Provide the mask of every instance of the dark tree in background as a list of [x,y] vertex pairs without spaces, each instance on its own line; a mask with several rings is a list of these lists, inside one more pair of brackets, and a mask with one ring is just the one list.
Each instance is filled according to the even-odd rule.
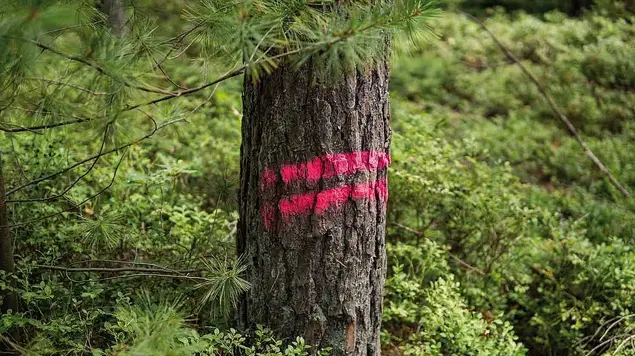
[[521,10],[538,13],[542,13],[554,10],[558,10],[573,15],[579,15],[594,4],[594,0],[537,0],[533,1],[517,0],[471,0],[462,2],[462,7],[474,12],[479,12],[488,7],[493,7],[502,6],[509,10]]
[[101,6],[101,10],[107,18],[108,24],[111,29],[116,36],[121,36],[125,34],[126,28],[125,1],[126,0],[103,0]]
[[382,307],[382,294],[386,270],[385,233],[386,171],[390,139],[388,89],[389,69],[386,59],[390,48],[387,35],[376,54],[376,63],[357,70],[349,70],[335,80],[321,77],[314,63],[305,64],[299,71],[283,65],[256,83],[247,77],[244,84],[239,213],[238,250],[247,257],[248,266],[247,279],[253,284],[241,306],[240,317],[243,328],[263,323],[285,338],[303,336],[310,345],[333,348],[333,354],[376,355],[381,353],[379,341]]
[[[7,204],[5,202],[5,181],[4,181],[2,156],[0,152],[0,270],[10,274],[14,269],[13,246],[9,224]],[[0,304],[0,314],[5,314],[8,310],[17,311],[17,301],[14,294],[7,291],[0,290],[0,298],[2,298],[2,302]]]

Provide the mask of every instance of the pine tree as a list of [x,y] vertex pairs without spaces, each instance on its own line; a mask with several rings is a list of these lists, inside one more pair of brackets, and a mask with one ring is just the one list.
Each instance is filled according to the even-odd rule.
[[265,324],[289,339],[299,334],[314,347],[332,347],[333,354],[378,355],[381,318],[383,284],[386,272],[385,221],[390,137],[388,91],[389,67],[385,60],[388,48],[388,36],[376,54],[378,61],[363,68],[347,70],[336,83],[317,77],[312,60],[295,71],[284,64],[255,84],[247,78],[245,82],[240,198],[239,253],[248,255],[249,268],[247,275],[253,286],[245,299],[240,315],[245,326]]
[[[248,277],[253,285],[243,302],[239,318],[245,328],[264,323],[288,339],[300,335],[316,349],[330,347],[333,354],[380,355],[380,332],[383,286],[386,270],[385,233],[385,215],[390,139],[388,89],[389,67],[387,61],[390,44],[388,33],[381,33],[364,43],[373,49],[365,63],[337,68],[339,77],[324,77],[319,58],[311,57],[295,71],[289,63],[284,63],[256,83],[246,75],[243,98],[244,111],[241,156],[240,216],[238,243],[239,254],[245,254],[249,263]],[[342,10],[335,6],[327,11]]]
[[[244,75],[244,110],[238,251],[245,256],[247,277],[253,285],[240,309],[240,323],[245,329],[262,322],[284,337],[303,336],[317,347],[332,347],[336,353],[379,354],[382,285],[385,272],[384,236],[388,154],[390,140],[388,90],[390,36],[397,33],[411,35],[429,31],[424,20],[435,11],[430,0],[361,1],[251,0],[236,1],[204,0],[191,4],[183,13],[183,33],[169,38],[152,14],[135,5],[123,31],[120,5],[101,11],[92,0],[49,1],[33,6],[19,2],[3,3],[0,29],[0,130],[8,137],[60,130],[72,131],[83,151],[70,154],[75,160],[53,171],[29,172],[30,176],[8,183],[2,206],[23,209],[31,204],[53,204],[59,212],[35,219],[39,221],[81,207],[111,186],[80,202],[70,201],[67,195],[99,164],[113,166],[112,185],[127,148],[152,138],[158,131],[185,120],[189,114],[179,109],[178,98],[204,92],[232,78]],[[217,73],[217,78],[184,88],[169,74],[169,61],[200,65],[202,73]],[[235,287],[227,300],[236,301],[243,288]],[[246,285],[237,279],[235,286]]]
[[[5,185],[4,181],[2,156],[0,153],[0,271],[9,274],[14,271],[13,247],[10,228],[9,227],[9,212],[7,206],[4,202],[5,198]],[[15,295],[9,291],[4,291],[0,290],[0,297],[2,301],[0,305],[0,315],[6,313],[9,309],[16,313],[18,305]]]

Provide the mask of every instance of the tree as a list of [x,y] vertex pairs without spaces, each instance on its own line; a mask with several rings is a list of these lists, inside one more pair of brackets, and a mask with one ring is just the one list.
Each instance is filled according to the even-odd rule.
[[[265,323],[286,337],[300,335],[313,345],[334,348],[335,354],[376,355],[380,353],[379,341],[383,287],[386,270],[385,236],[386,172],[390,139],[388,91],[388,65],[383,60],[368,69],[348,72],[342,82],[335,86],[320,80],[313,85],[314,69],[308,64],[296,73],[283,66],[257,84],[245,82],[240,204],[239,251],[249,257],[248,279],[252,284],[241,311],[242,322],[246,325]],[[376,55],[385,57],[388,45],[383,52]]]
[[107,18],[109,25],[113,32],[116,36],[120,36],[124,34],[126,29],[125,2],[125,0],[103,0],[101,5],[101,9]]
[[[3,170],[2,156],[0,152],[0,272],[4,272],[9,274],[13,272],[14,268],[13,247],[8,217],[9,213],[7,206],[4,202],[5,200],[5,186]],[[9,310],[16,311],[18,306],[16,298],[14,294],[8,291],[4,291],[0,290],[1,303],[0,306],[0,315],[5,313]]]
[[238,252],[246,256],[249,268],[247,274],[252,287],[244,299],[239,317],[243,327],[265,324],[287,339],[299,335],[316,347],[332,347],[334,354],[378,355],[382,305],[382,294],[386,270],[385,221],[390,138],[388,89],[389,67],[387,61],[390,45],[389,34],[383,33],[375,39],[374,60],[360,67],[344,68],[340,79],[334,80],[321,74],[319,59],[312,58],[297,71],[285,63],[255,84],[247,75],[244,85],[239,210]]
[[[5,19],[6,26],[0,27],[0,64],[7,75],[0,79],[3,86],[15,89],[0,94],[0,114],[4,119],[0,129],[8,135],[56,130],[78,130],[77,141],[84,145],[71,162],[29,173],[8,187],[3,203],[18,207],[35,204],[70,201],[72,206],[35,219],[44,219],[80,208],[112,186],[123,157],[116,161],[112,156],[153,136],[160,129],[184,120],[193,111],[179,112],[174,99],[200,92],[231,78],[245,74],[242,173],[238,251],[247,257],[249,279],[254,285],[241,309],[241,325],[246,328],[264,322],[281,336],[305,336],[312,345],[333,347],[336,353],[378,354],[382,290],[385,271],[384,233],[387,192],[386,170],[389,162],[388,58],[391,32],[398,30],[414,33],[431,8],[429,0],[363,1],[243,1],[207,0],[194,3],[183,12],[188,23],[183,33],[170,39],[156,35],[151,23],[128,25],[129,35],[122,37],[117,15],[105,7],[112,27],[110,32],[98,27],[95,7],[86,9],[83,0],[76,0],[77,10],[67,7],[64,26],[46,23],[43,14],[59,3],[53,0],[42,9],[13,4],[25,16]],[[171,79],[165,63],[189,52],[196,52],[205,74],[210,63],[229,71],[216,78],[186,88]],[[97,164],[113,166],[111,182],[82,201],[71,201],[66,195],[85,179]],[[99,139],[88,139],[86,127]],[[142,129],[147,133],[140,137],[133,134]],[[229,301],[239,294],[226,293]],[[121,0],[103,3],[122,5]]]

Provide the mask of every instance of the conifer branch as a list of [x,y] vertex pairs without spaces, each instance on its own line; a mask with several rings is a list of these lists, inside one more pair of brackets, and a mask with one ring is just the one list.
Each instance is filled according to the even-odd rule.
[[[148,268],[130,267],[113,268],[101,267],[93,267],[77,268],[57,266],[41,265],[36,265],[35,268],[46,269],[56,271],[63,272],[69,280],[79,283],[98,281],[102,281],[122,278],[145,277],[156,277],[176,279],[181,279],[197,281],[200,283],[207,283],[211,282],[211,279],[199,276],[192,276],[191,273],[197,273],[203,271],[198,269],[182,270],[172,270]],[[86,281],[72,279],[69,275],[69,273],[115,273],[113,274],[123,273],[123,274],[110,277],[95,279],[90,279]],[[128,274],[125,272],[135,272],[132,274]]]
[[29,80],[46,82],[52,84],[54,84],[60,86],[65,86],[85,92],[95,96],[98,96],[109,95],[109,93],[103,92],[96,92],[87,88],[82,87],[75,85],[71,83],[65,82],[60,81],[47,78],[37,77],[27,77],[23,79]]
[[212,86],[220,83],[224,81],[243,74],[245,70],[249,66],[245,65],[226,74],[215,80],[197,87],[185,90],[183,90],[164,96],[160,98],[143,103],[135,104],[127,107],[122,110],[124,111],[128,111],[139,108],[145,106],[151,105],[168,100],[187,95],[192,94]]
[[79,118],[74,120],[66,121],[43,125],[34,126],[30,127],[24,127],[9,123],[11,125],[18,126],[14,128],[8,128],[0,127],[0,131],[9,133],[28,132],[32,132],[64,126],[71,125],[91,121],[94,119],[83,118]]
[[[16,124],[7,122],[3,124],[15,126],[15,128],[10,128],[0,127],[0,131],[10,133],[27,132],[31,132],[36,133],[36,131],[42,130],[75,124],[92,121],[95,119],[82,117],[74,115],[66,115],[70,117],[75,118],[75,120],[72,120],[59,122],[28,127],[20,126]],[[28,109],[17,106],[10,106],[8,107],[17,109],[34,114],[38,113],[42,115],[55,115],[51,112],[41,112],[37,110]]]
[[[317,43],[311,46],[286,52],[270,57],[261,57],[257,60],[244,65],[212,81],[197,87],[179,91],[168,94],[160,98],[143,103],[136,104],[127,107],[122,111],[127,111],[150,105],[195,93],[222,82],[240,75],[244,73],[250,66],[256,65],[262,62],[267,61],[277,60],[304,52],[314,51],[319,48],[330,46],[345,40],[354,35],[354,33],[348,33],[331,41]],[[365,31],[369,30],[378,25],[373,24],[361,30]]]
[[185,88],[177,84],[167,73],[164,69],[161,63],[158,62],[154,57],[151,51],[145,43],[142,43],[143,47],[154,63],[153,69],[157,67],[164,76],[171,84],[177,88],[181,89],[185,89]]
[[22,39],[42,49],[75,62],[78,62],[92,68],[101,74],[106,76],[130,88],[135,89],[146,92],[158,94],[169,94],[173,92],[160,89],[150,88],[134,84],[129,83],[118,78],[103,67],[86,59],[81,57],[68,54],[54,48],[41,42],[30,39],[24,38]]
[[158,126],[155,119],[150,116],[147,117],[152,121],[154,126],[153,130],[140,138],[117,147],[92,156],[79,161],[60,170],[36,179],[30,181],[7,191],[7,197],[27,187],[38,184],[44,181],[49,180],[69,171],[79,166],[97,159],[102,156],[108,155],[136,144],[151,137],[160,129],[175,122],[180,121],[179,119],[170,121],[160,126]]
[[574,125],[562,111],[544,87],[533,73],[498,39],[496,35],[487,28],[484,23],[474,16],[460,10],[459,13],[463,14],[481,27],[492,39],[495,43],[504,53],[509,59],[518,65],[523,72],[536,86],[538,90],[548,103],[553,111],[581,147],[587,156],[593,163],[609,180],[612,185],[617,189],[627,198],[631,197],[630,193],[612,174],[594,153],[586,143]]
[[113,121],[110,121],[106,126],[104,130],[103,138],[100,147],[99,151],[89,168],[82,174],[71,183],[64,191],[59,194],[50,197],[40,198],[35,198],[15,200],[6,200],[5,203],[17,203],[36,202],[40,202],[56,200],[64,196],[75,186],[92,171],[101,157],[107,140],[109,129]]
[[[96,193],[90,196],[78,204],[71,201],[72,206],[68,208],[63,209],[60,211],[45,216],[32,219],[28,221],[4,226],[0,226],[0,228],[11,228],[23,226],[27,225],[55,217],[75,209],[91,200],[96,197],[102,194],[111,187],[114,183],[118,170],[120,166],[123,161],[124,155],[122,155],[116,167],[112,177],[109,184]],[[64,196],[67,200],[71,200],[70,199]]]

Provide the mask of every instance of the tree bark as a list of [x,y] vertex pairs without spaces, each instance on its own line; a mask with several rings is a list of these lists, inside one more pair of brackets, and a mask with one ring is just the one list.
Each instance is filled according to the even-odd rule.
[[[11,274],[14,270],[14,266],[13,249],[10,229],[9,227],[8,210],[5,201],[5,189],[2,158],[0,155],[0,270]],[[0,305],[0,314],[5,314],[8,310],[17,311],[17,300],[14,294],[10,292],[0,290],[0,297],[2,298],[2,302]]]
[[125,0],[103,0],[102,7],[102,12],[106,15],[111,29],[113,33],[118,37],[120,37],[125,34],[126,30],[125,2]]
[[573,0],[572,4],[571,15],[582,15],[582,14],[586,9],[590,8],[593,3],[593,0]]
[[[382,296],[386,270],[385,229],[388,154],[390,141],[388,86],[390,66],[385,62],[347,74],[335,85],[317,77],[310,63],[297,71],[283,65],[255,85],[247,77],[244,84],[241,159],[241,182],[239,197],[238,253],[246,256],[248,265],[247,276],[252,285],[239,306],[239,323],[242,329],[261,324],[269,327],[287,343],[302,335],[315,353],[318,348],[331,347],[334,355],[379,355],[381,351],[379,342],[382,307]],[[387,37],[384,52],[376,55],[386,59],[390,44]]]

